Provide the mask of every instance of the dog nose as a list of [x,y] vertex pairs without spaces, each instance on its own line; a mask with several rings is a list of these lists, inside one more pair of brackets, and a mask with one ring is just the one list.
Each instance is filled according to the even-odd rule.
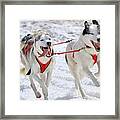
[[100,42],[100,38],[97,38],[97,41]]
[[47,42],[47,45],[50,46],[51,46],[51,42]]

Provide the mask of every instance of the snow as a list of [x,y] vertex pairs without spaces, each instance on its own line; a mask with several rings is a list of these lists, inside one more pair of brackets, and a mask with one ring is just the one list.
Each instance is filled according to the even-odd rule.
[[[51,20],[47,21],[21,21],[20,24],[20,38],[21,38],[28,33],[31,33],[36,30],[46,30],[50,32],[52,34],[53,38],[53,43],[57,43],[57,42],[69,40],[71,39],[78,40],[79,36],[83,29],[83,20],[66,20],[62,21],[56,20]],[[56,55],[55,58],[56,63],[54,67],[52,75],[52,79],[48,88],[48,99],[51,100],[83,100],[81,97],[76,94],[75,84],[74,83],[74,79],[69,70],[64,57],[66,57],[63,55]],[[23,100],[43,100],[43,94],[41,98],[36,98],[30,86],[30,82],[28,77],[26,76],[20,75],[20,99]],[[99,100],[100,98],[100,87],[98,87],[94,86],[91,79],[86,76],[85,78],[80,81],[81,83],[82,88],[85,92],[87,96],[88,99],[86,100]],[[54,47],[54,51],[57,52],[61,52],[66,50],[66,44],[67,43],[55,46]],[[97,65],[95,64],[93,68],[90,70],[94,73],[97,72]],[[34,81],[41,94],[42,94],[41,88],[40,88],[38,83],[35,81]]]

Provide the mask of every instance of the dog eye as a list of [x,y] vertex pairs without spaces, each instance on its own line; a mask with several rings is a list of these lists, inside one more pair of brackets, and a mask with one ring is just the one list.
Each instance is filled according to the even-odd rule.
[[42,38],[40,41],[44,41]]
[[100,38],[97,38],[97,41],[100,42]]
[[49,40],[51,40],[50,37]]

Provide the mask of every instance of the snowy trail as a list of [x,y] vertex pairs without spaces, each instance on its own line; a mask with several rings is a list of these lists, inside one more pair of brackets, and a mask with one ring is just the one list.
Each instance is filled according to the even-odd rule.
[[[56,63],[54,67],[52,75],[52,79],[49,86],[48,91],[49,97],[48,95],[49,100],[83,100],[81,97],[77,96],[75,89],[74,79],[69,70],[65,60],[64,55],[56,55],[55,58]],[[50,22],[48,21],[46,22],[42,22],[34,23],[34,28],[36,25],[36,24],[42,27],[41,30],[43,27],[43,26],[47,28],[45,29],[51,30],[53,34],[54,32],[55,41],[53,42],[59,42],[59,40],[67,40],[70,38],[76,39],[76,41],[79,37],[80,28],[81,30],[82,28],[82,27],[77,25],[77,23],[81,23],[80,21],[76,21],[76,23],[75,25],[75,21],[65,21],[62,25],[61,22],[54,21]],[[38,100],[43,99],[43,95],[40,99],[35,98],[35,96],[30,86],[30,82],[29,79],[24,76],[21,75],[20,82],[20,98],[23,100]],[[88,99],[91,100],[99,100],[100,98],[100,88],[93,85],[93,84],[90,78],[86,77],[81,81],[80,80],[83,89],[87,95]],[[32,22],[25,22],[21,24],[21,36],[22,36],[27,33],[25,31],[30,32],[30,28],[28,27],[33,27]],[[66,50],[66,45],[68,44],[64,44],[60,45],[54,46],[54,51],[57,52],[61,52]],[[97,65],[95,65],[92,69],[93,73],[97,71]],[[41,92],[42,93],[41,88],[40,90],[39,85],[35,80],[35,85],[36,83],[37,87]],[[25,23],[26,27],[24,28],[23,26]],[[43,25],[45,24],[46,26]]]

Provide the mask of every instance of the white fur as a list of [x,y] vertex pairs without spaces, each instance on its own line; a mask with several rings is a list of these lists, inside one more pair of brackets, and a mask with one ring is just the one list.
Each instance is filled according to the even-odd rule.
[[[90,40],[95,41],[93,42],[97,42],[97,37],[96,37],[97,35],[86,34],[85,36],[81,35],[78,41],[76,42],[72,42],[67,45],[66,51],[77,50],[82,48],[86,46],[84,45],[87,45],[92,48],[86,48],[81,50],[81,51],[73,53],[67,54],[66,54],[65,58],[66,56],[66,61],[70,70],[71,74],[74,76],[75,80],[75,85],[76,89],[80,96],[81,94],[82,98],[86,98],[86,96],[81,86],[80,81],[81,79],[82,81],[83,77],[87,75],[88,76],[92,79],[93,82],[98,88],[100,85],[96,78],[89,69],[94,66],[94,61],[91,55],[92,54],[96,54],[98,57],[97,61],[99,66],[99,54],[95,49]],[[99,73],[99,70],[98,71]]]
[[[42,41],[38,40],[34,42],[33,46],[30,51],[30,52],[26,57],[23,53],[21,49],[21,61],[27,70],[31,69],[31,72],[29,76],[30,81],[31,85],[32,88],[34,92],[36,97],[39,98],[41,95],[39,91],[37,89],[34,83],[34,79],[35,80],[39,83],[41,88],[42,88],[43,96],[44,94],[44,99],[47,100],[48,98],[48,89],[49,83],[51,79],[52,69],[53,71],[54,60],[53,56],[49,57],[44,56],[40,57],[38,57],[39,55],[38,56],[37,51],[42,54],[42,49],[41,51],[40,46],[47,47],[46,41],[48,40],[44,39],[45,35],[42,39],[45,41]],[[46,70],[42,73],[41,74],[40,67],[40,66],[37,61],[35,57],[36,56],[44,65],[47,62],[51,59],[51,61],[49,65]],[[50,40],[49,41],[50,43]]]

